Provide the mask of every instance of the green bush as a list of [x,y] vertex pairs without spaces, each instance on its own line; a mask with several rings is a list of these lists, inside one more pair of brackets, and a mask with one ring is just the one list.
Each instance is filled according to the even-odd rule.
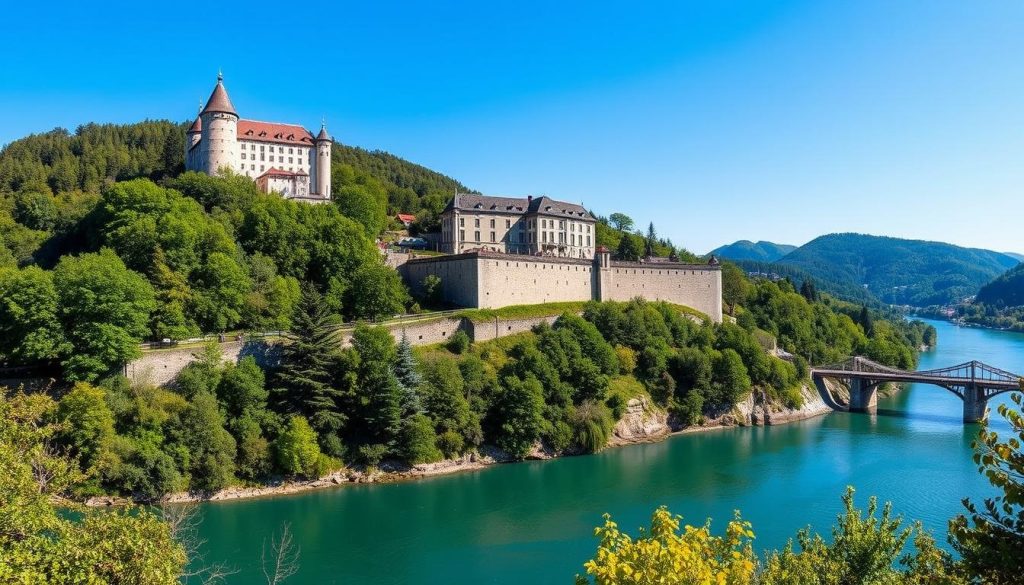
[[433,421],[424,414],[416,414],[403,421],[402,430],[400,436],[400,454],[411,464],[431,463],[442,459],[442,452],[437,448]]
[[377,467],[382,460],[387,454],[389,450],[386,444],[369,444],[359,447],[359,453],[360,457],[367,466],[367,467],[372,469]]
[[544,429],[542,436],[543,441],[552,449],[557,452],[563,452],[573,445],[574,435],[572,427],[566,422],[562,420],[556,420]]
[[581,404],[576,410],[572,418],[574,438],[577,445],[586,452],[595,453],[606,447],[614,426],[609,410],[602,403],[588,401]]
[[456,457],[462,453],[465,447],[465,442],[461,434],[453,430],[447,430],[437,436],[436,442],[437,446],[445,457],[450,459]]
[[274,443],[275,456],[280,470],[287,475],[301,475],[309,477],[314,476],[317,471],[317,462],[321,455],[316,433],[305,419],[300,416],[292,416]]
[[460,329],[449,339],[446,346],[448,350],[455,354],[461,355],[467,351],[471,342],[466,332]]
[[613,419],[617,422],[625,413],[627,408],[628,402],[624,397],[618,394],[613,394],[606,400],[606,404],[611,411]]

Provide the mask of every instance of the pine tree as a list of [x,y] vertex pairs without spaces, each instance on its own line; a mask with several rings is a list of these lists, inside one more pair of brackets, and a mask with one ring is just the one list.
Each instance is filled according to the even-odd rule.
[[655,256],[655,249],[657,242],[657,236],[653,222],[650,222],[648,230],[645,245],[645,257],[651,257]]
[[870,312],[866,306],[862,306],[858,321],[867,336],[872,336],[873,332],[873,321]]
[[275,377],[275,383],[272,393],[281,411],[305,416],[320,435],[335,433],[346,423],[346,415],[341,411],[340,402],[344,397],[344,392],[333,385],[332,367],[338,361],[340,344],[336,327],[338,323],[337,317],[330,312],[319,292],[312,287],[306,287],[303,291],[288,337],[289,342],[282,350],[281,366]]
[[398,345],[394,373],[402,389],[402,399],[401,404],[403,419],[424,411],[419,397],[418,391],[423,379],[418,371],[411,344],[404,333]]

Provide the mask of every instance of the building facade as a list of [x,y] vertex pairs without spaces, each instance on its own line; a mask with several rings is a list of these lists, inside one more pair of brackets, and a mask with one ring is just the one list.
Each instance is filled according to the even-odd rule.
[[329,200],[331,196],[331,141],[324,124],[316,136],[301,126],[241,119],[233,105],[224,86],[222,75],[218,75],[217,83],[207,103],[187,132],[185,159],[186,169],[216,175],[226,169],[254,180],[264,192],[278,192],[285,198],[316,202]]
[[706,314],[715,323],[722,322],[722,288],[721,269],[716,261],[706,264],[687,264],[675,262],[629,262],[612,260],[607,249],[598,248],[593,259],[563,257],[527,256],[480,250],[445,256],[412,259],[401,265],[399,269],[408,286],[415,292],[422,293],[424,279],[431,274],[439,278],[443,297],[449,302],[460,306],[478,308],[498,308],[507,306],[572,301],[626,301],[638,297],[653,301],[664,301],[693,308]]
[[596,234],[596,218],[580,205],[558,201],[545,196],[520,198],[496,197],[471,194],[456,194],[442,213],[440,250],[454,255],[477,250],[565,258],[590,259],[594,257]]

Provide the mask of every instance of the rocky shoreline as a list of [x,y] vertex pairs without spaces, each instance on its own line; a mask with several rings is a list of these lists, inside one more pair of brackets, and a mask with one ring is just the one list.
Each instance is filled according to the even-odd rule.
[[[804,405],[797,409],[789,409],[765,400],[753,394],[729,412],[707,420],[701,425],[682,427],[676,426],[667,413],[651,405],[644,399],[633,399],[629,401],[626,412],[614,428],[608,447],[616,447],[661,441],[676,435],[742,426],[779,425],[808,419],[834,411],[811,386],[803,386]],[[167,495],[157,503],[164,504],[180,504],[210,501],[217,502],[286,495],[349,484],[390,483],[482,469],[497,464],[514,462],[514,459],[495,447],[483,446],[478,452],[467,454],[459,458],[412,466],[394,462],[384,462],[376,469],[356,467],[342,469],[314,480],[276,482],[258,486],[227,488],[214,493],[181,492]],[[88,506],[116,506],[130,503],[129,499],[110,496],[97,496],[85,501]],[[538,444],[526,460],[546,460],[573,454],[551,452]]]

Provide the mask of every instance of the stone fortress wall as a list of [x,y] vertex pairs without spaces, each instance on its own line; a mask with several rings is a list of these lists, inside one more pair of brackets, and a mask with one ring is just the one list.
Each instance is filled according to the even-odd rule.
[[721,269],[712,266],[665,263],[645,264],[641,263],[612,261],[607,272],[608,279],[601,282],[601,300],[627,301],[638,296],[653,301],[664,301],[687,306],[707,314],[717,323],[722,321]]
[[[509,319],[502,318],[476,322],[464,317],[413,318],[407,322],[393,322],[386,325],[397,342],[405,335],[412,345],[426,345],[444,343],[459,330],[465,331],[472,342],[486,341],[528,331],[540,323],[553,323],[559,315],[529,318]],[[161,386],[170,385],[185,366],[195,361],[205,347],[199,346],[145,350],[143,356],[125,365],[124,374],[135,383],[149,383]],[[262,367],[272,367],[278,362],[281,340],[252,339],[243,341],[232,340],[218,344],[224,361],[234,363],[247,356],[252,356]],[[339,340],[343,348],[350,345],[353,329],[349,328],[342,332]]]
[[669,302],[690,307],[707,314],[716,324],[722,320],[721,271],[718,265],[689,264],[668,262],[643,263],[611,261],[608,252],[599,253],[595,260],[530,256],[477,251],[468,253],[430,258],[417,258],[404,263],[399,269],[408,286],[415,292],[422,292],[423,278],[432,274],[441,278],[442,294],[446,300],[460,306],[491,309],[514,305],[596,300],[627,301],[635,297]]

